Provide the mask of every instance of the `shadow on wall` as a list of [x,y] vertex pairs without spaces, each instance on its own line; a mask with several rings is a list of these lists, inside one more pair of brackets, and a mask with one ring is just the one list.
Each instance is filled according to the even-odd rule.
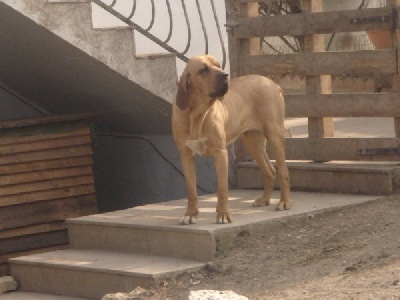
[[[147,204],[183,198],[187,196],[180,164],[179,154],[171,136],[161,135],[144,136],[140,135],[106,134],[97,133],[93,138],[95,183],[96,187],[97,199],[100,212],[112,211]],[[213,158],[205,157],[197,157],[197,164],[198,194],[214,193],[216,189],[216,178]]]

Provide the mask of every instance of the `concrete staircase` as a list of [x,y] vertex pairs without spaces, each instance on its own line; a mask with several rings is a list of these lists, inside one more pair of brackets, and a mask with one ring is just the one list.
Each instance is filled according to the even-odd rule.
[[[11,259],[11,274],[20,283],[20,292],[0,296],[0,300],[17,299],[17,295],[33,295],[24,293],[40,293],[92,299],[100,299],[104,294],[116,292],[128,292],[138,286],[147,288],[156,283],[182,273],[199,270],[223,251],[227,249],[236,235],[243,231],[252,232],[261,230],[267,234],[273,224],[285,222],[285,218],[299,218],[326,212],[348,205],[355,205],[378,199],[378,196],[372,196],[294,192],[292,196],[293,208],[288,211],[275,212],[274,208],[279,198],[279,192],[274,192],[271,206],[262,208],[252,208],[251,201],[260,195],[261,191],[241,190],[232,190],[230,194],[230,205],[235,223],[222,225],[215,224],[215,214],[216,198],[213,194],[200,197],[200,217],[197,224],[188,226],[180,226],[176,224],[185,211],[186,200],[179,200],[156,204],[152,204],[119,211],[68,220],[69,233],[71,244],[71,249]],[[36,299],[27,297],[19,299]],[[5,298],[13,295],[16,298]]]
[[0,0],[0,25],[3,29],[0,39],[2,45],[0,63],[0,80],[7,86],[23,95],[33,103],[51,114],[62,114],[92,112],[101,112],[104,117],[98,122],[101,130],[105,128],[109,131],[128,132],[152,134],[170,134],[170,124],[171,102],[176,92],[177,73],[176,68],[176,58],[170,55],[136,56],[135,51],[135,38],[133,29],[126,27],[99,29],[92,29],[91,2],[86,0]]

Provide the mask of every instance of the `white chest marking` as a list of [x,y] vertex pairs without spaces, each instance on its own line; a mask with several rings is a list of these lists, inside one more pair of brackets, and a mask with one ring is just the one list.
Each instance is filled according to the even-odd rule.
[[207,144],[206,146],[205,141],[208,139],[206,138],[200,138],[198,139],[186,140],[185,146],[186,145],[192,152],[193,156],[198,155],[202,156],[206,153],[207,149]]

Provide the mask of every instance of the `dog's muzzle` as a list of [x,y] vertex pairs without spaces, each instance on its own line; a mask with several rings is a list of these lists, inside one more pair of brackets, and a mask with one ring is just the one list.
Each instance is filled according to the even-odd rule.
[[228,80],[228,74],[224,72],[220,72],[216,77],[216,80],[214,90],[213,92],[208,95],[213,98],[218,98],[224,96],[227,92],[229,87]]

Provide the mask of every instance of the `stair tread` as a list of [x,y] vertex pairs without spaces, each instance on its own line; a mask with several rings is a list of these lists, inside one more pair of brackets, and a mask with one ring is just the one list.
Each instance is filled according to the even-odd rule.
[[67,221],[77,224],[142,228],[169,231],[185,231],[192,234],[199,233],[217,234],[219,232],[230,230],[234,231],[244,226],[277,219],[284,217],[308,213],[338,207],[365,202],[376,199],[378,196],[368,195],[296,192],[296,191],[291,192],[292,204],[292,209],[278,212],[275,211],[275,205],[279,202],[280,196],[279,191],[274,191],[271,196],[271,205],[263,207],[252,207],[253,200],[261,196],[263,191],[257,190],[229,190],[229,202],[230,208],[234,221],[230,224],[216,224],[215,220],[215,208],[217,203],[217,199],[216,195],[204,195],[199,197],[199,207],[200,213],[197,220],[197,224],[192,224],[188,226],[177,225],[180,218],[185,213],[187,200],[183,199],[131,208],[123,210],[71,219]]
[[161,275],[179,273],[190,270],[198,270],[206,264],[200,262],[182,259],[129,253],[105,251],[91,250],[84,250],[68,249],[51,252],[14,258],[9,261],[12,263],[34,265],[71,269],[76,269],[97,272],[102,272],[126,275],[139,275],[143,277],[147,277],[156,278]]

